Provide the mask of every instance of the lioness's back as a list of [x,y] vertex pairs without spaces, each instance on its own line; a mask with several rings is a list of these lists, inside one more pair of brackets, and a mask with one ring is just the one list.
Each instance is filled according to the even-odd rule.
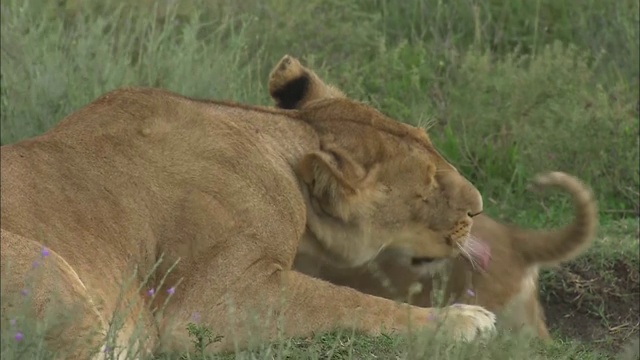
[[[298,185],[288,160],[301,156],[307,144],[314,146],[317,140],[309,137],[303,122],[287,116],[286,112],[228,103],[194,100],[158,89],[126,88],[110,92],[64,118],[59,124],[41,136],[11,145],[2,147],[2,224],[3,228],[57,247],[74,268],[89,270],[95,266],[92,249],[100,249],[101,255],[112,263],[123,261],[117,257],[118,249],[136,247],[141,240],[153,244],[160,231],[152,222],[176,222],[157,216],[156,210],[206,194],[217,199],[221,220],[243,214],[240,223],[248,222],[255,228],[269,221],[263,214],[278,210],[289,214],[291,228],[301,231],[304,221],[304,208],[299,193]],[[63,241],[72,233],[81,237],[84,243],[70,246]],[[147,246],[140,258],[149,258],[164,249]],[[231,222],[225,222],[217,231],[231,230]],[[274,197],[275,192],[288,195]],[[277,231],[292,231],[281,227]],[[283,135],[291,141],[282,141]]]

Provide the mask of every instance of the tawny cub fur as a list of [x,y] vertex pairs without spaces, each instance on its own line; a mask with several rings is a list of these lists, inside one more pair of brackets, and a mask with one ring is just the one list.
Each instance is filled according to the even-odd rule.
[[567,174],[559,172],[552,172],[537,176],[533,183],[539,187],[555,187],[565,191],[571,195],[574,206],[575,216],[573,222],[563,228],[550,230],[523,229],[513,225],[500,223],[487,216],[479,216],[472,229],[472,236],[488,243],[491,248],[492,259],[486,272],[470,272],[471,286],[467,286],[468,262],[458,260],[454,260],[445,291],[445,301],[473,304],[481,304],[487,308],[499,313],[503,319],[503,324],[515,329],[524,324],[535,330],[540,338],[546,339],[550,338],[545,322],[544,312],[538,298],[538,271],[540,266],[553,266],[574,259],[587,248],[595,237],[598,221],[596,203],[592,193],[581,181]]
[[[457,258],[446,272],[449,276],[445,292],[445,303],[455,302],[480,305],[498,314],[503,326],[514,329],[526,326],[535,331],[541,339],[551,339],[544,320],[544,313],[538,299],[538,268],[543,265],[556,265],[574,258],[587,248],[594,239],[598,222],[596,202],[590,189],[578,179],[562,172],[553,172],[537,176],[533,183],[539,188],[556,187],[569,193],[572,197],[575,210],[575,220],[562,229],[546,230],[522,229],[512,225],[502,224],[484,215],[475,216],[471,232],[471,241],[490,246],[491,258],[483,271],[477,271],[480,264],[470,264],[468,258]],[[352,287],[363,292],[387,298],[401,300],[425,307],[431,306],[432,277],[428,275],[417,273],[411,264],[403,263],[384,250],[373,262],[363,266],[346,269],[330,265],[317,258],[298,252],[294,266],[303,272],[329,281],[333,283]],[[270,75],[269,90],[278,107],[293,109],[299,109],[323,98],[339,98],[344,96],[340,90],[326,84],[311,70],[304,68],[296,59],[288,57]],[[433,269],[438,270],[437,261],[433,261]],[[415,288],[411,286],[416,284],[422,285]]]

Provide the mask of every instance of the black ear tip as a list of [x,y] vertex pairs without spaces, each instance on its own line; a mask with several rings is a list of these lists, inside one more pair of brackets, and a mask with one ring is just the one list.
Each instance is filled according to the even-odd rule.
[[306,73],[288,82],[280,88],[272,92],[272,96],[276,101],[278,107],[285,109],[295,109],[301,100],[303,99],[307,92],[310,84],[310,76]]

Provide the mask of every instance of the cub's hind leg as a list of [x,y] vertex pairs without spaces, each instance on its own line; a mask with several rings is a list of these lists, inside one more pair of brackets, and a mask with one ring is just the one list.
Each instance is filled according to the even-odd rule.
[[528,304],[529,322],[530,326],[537,332],[538,337],[544,341],[553,341],[547,327],[546,322],[544,310],[539,300],[538,291],[537,291],[530,295],[527,306]]

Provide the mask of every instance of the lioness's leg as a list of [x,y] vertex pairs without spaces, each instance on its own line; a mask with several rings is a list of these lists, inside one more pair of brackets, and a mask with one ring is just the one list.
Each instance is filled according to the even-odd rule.
[[[426,327],[434,329],[440,325],[452,330],[451,335],[460,339],[473,339],[478,332],[494,329],[494,315],[480,307],[463,305],[442,310],[431,308],[420,308],[361,293],[351,288],[338,286],[289,270],[275,270],[257,282],[239,286],[227,293],[226,301],[213,299],[204,311],[199,312],[201,323],[210,328],[214,334],[225,336],[220,343],[212,345],[210,350],[217,351],[231,350],[235,346],[244,347],[251,341],[272,341],[281,337],[306,337],[318,332],[330,331],[336,329],[353,329],[370,334],[378,334],[382,331],[393,332],[405,332]],[[169,332],[161,330],[168,337],[162,341],[169,351],[183,351],[191,345],[185,329],[193,318],[182,310],[194,310],[202,305],[190,302],[197,297],[185,294],[181,302],[166,311],[167,317],[173,317],[172,321],[168,319],[165,324],[172,328]],[[190,288],[207,289],[204,276],[201,283]]]
[[[16,320],[25,314],[30,321],[37,321],[47,329],[45,336],[52,351],[57,352],[64,358],[87,359],[90,353],[98,352],[106,333],[106,324],[99,314],[95,304],[74,270],[58,254],[35,241],[7,231],[3,229],[1,233],[1,249],[0,253],[2,273],[2,320],[13,322],[8,328],[16,333],[24,330]],[[33,336],[33,334],[24,334],[24,336]]]

